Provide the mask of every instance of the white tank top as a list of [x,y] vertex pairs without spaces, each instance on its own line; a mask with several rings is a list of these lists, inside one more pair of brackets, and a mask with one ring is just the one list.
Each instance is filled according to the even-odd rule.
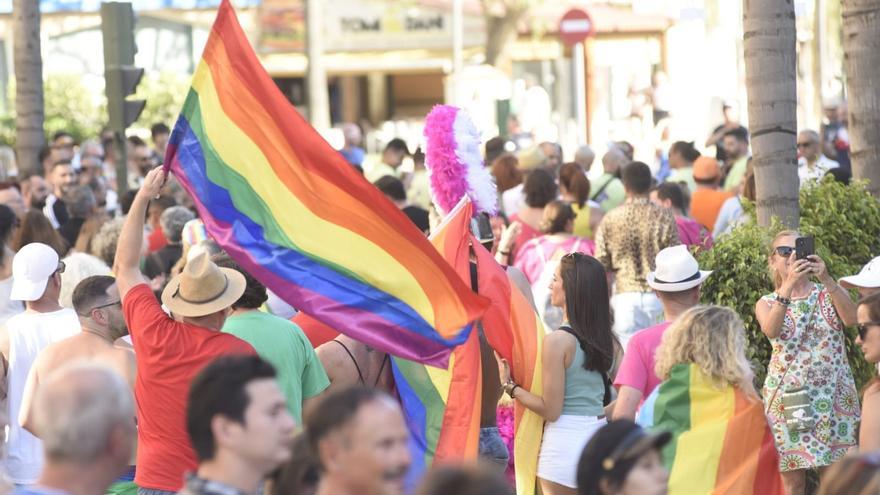
[[10,277],[0,281],[0,324],[4,324],[11,317],[24,311],[24,304],[20,301],[14,301],[10,299],[13,279]]
[[19,415],[27,376],[39,352],[50,344],[71,336],[80,331],[80,325],[75,312],[67,308],[51,313],[24,312],[9,319],[6,324],[10,345],[8,377],[8,407],[9,431],[5,464],[7,474],[14,483],[29,485],[35,483],[41,471],[43,462],[42,442],[20,426]]

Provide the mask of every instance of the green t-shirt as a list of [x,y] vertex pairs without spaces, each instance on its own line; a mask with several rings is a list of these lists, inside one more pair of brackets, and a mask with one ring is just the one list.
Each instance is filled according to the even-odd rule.
[[742,182],[747,170],[748,160],[748,156],[744,156],[738,160],[733,164],[724,181],[724,191],[734,191]]
[[323,367],[309,341],[300,328],[294,322],[260,311],[254,311],[232,316],[227,319],[222,330],[238,337],[252,345],[259,356],[271,363],[276,369],[278,383],[287,400],[289,410],[299,425],[302,420],[302,400],[321,394],[329,385],[329,380]]
[[667,177],[666,182],[682,182],[686,183],[690,193],[693,193],[696,189],[696,184],[693,175],[693,167],[683,167],[685,168],[676,169]]
[[626,200],[626,195],[624,187],[621,180],[605,172],[600,178],[591,183],[591,190],[590,199],[600,204],[601,210],[605,213],[622,204]]

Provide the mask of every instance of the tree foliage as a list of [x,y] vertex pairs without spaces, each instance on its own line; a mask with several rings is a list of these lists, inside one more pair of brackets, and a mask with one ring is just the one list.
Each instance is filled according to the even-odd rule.
[[[80,76],[68,74],[52,74],[45,77],[44,88],[45,111],[44,130],[49,139],[56,132],[63,130],[70,133],[77,142],[97,138],[107,121],[106,98],[103,91],[95,91],[85,84]],[[151,125],[160,122],[172,126],[176,120],[186,96],[190,77],[172,73],[146,75],[138,86],[135,98],[146,99],[145,109],[132,127],[133,131],[139,134],[146,134]],[[0,115],[0,145],[14,145],[16,140],[14,105],[10,105],[9,113]],[[11,96],[15,94],[15,86],[11,84],[9,90]]]
[[[757,226],[753,204],[747,206],[751,221],[734,229],[731,233],[718,239],[713,249],[701,253],[698,258],[702,269],[715,270],[703,285],[702,302],[727,306],[737,311],[744,321],[749,344],[747,353],[756,371],[756,385],[762,385],[771,354],[769,341],[759,328],[754,312],[755,304],[761,296],[774,291],[767,264],[770,238],[783,227],[777,220],[767,229]],[[825,260],[830,274],[836,278],[856,273],[875,255],[880,254],[880,204],[870,194],[862,181],[846,186],[826,177],[819,186],[802,189],[800,193],[801,222],[800,233],[815,236],[817,253]],[[849,327],[846,331],[847,354],[857,384],[860,388],[874,373],[873,367],[865,361],[859,348],[854,344],[855,330]]]
[[190,77],[168,72],[145,76],[139,85],[135,97],[145,99],[146,103],[144,110],[134,125],[135,128],[149,129],[153,124],[162,123],[172,127],[176,121],[185,100],[190,83]]

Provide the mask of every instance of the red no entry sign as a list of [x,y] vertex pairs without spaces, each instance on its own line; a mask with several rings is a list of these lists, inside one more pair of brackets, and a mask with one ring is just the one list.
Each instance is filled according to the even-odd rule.
[[562,42],[567,45],[573,45],[583,41],[594,33],[594,25],[588,13],[581,9],[574,8],[569,10],[562,18],[560,22],[558,31]]

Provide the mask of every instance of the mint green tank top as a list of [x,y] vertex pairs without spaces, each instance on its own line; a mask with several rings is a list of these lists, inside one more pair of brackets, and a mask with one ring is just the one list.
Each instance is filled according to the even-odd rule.
[[593,417],[604,415],[603,399],[605,390],[602,375],[595,371],[588,371],[584,368],[585,354],[578,343],[575,343],[575,354],[570,365],[565,369],[565,395],[561,414],[566,415],[589,416]]

